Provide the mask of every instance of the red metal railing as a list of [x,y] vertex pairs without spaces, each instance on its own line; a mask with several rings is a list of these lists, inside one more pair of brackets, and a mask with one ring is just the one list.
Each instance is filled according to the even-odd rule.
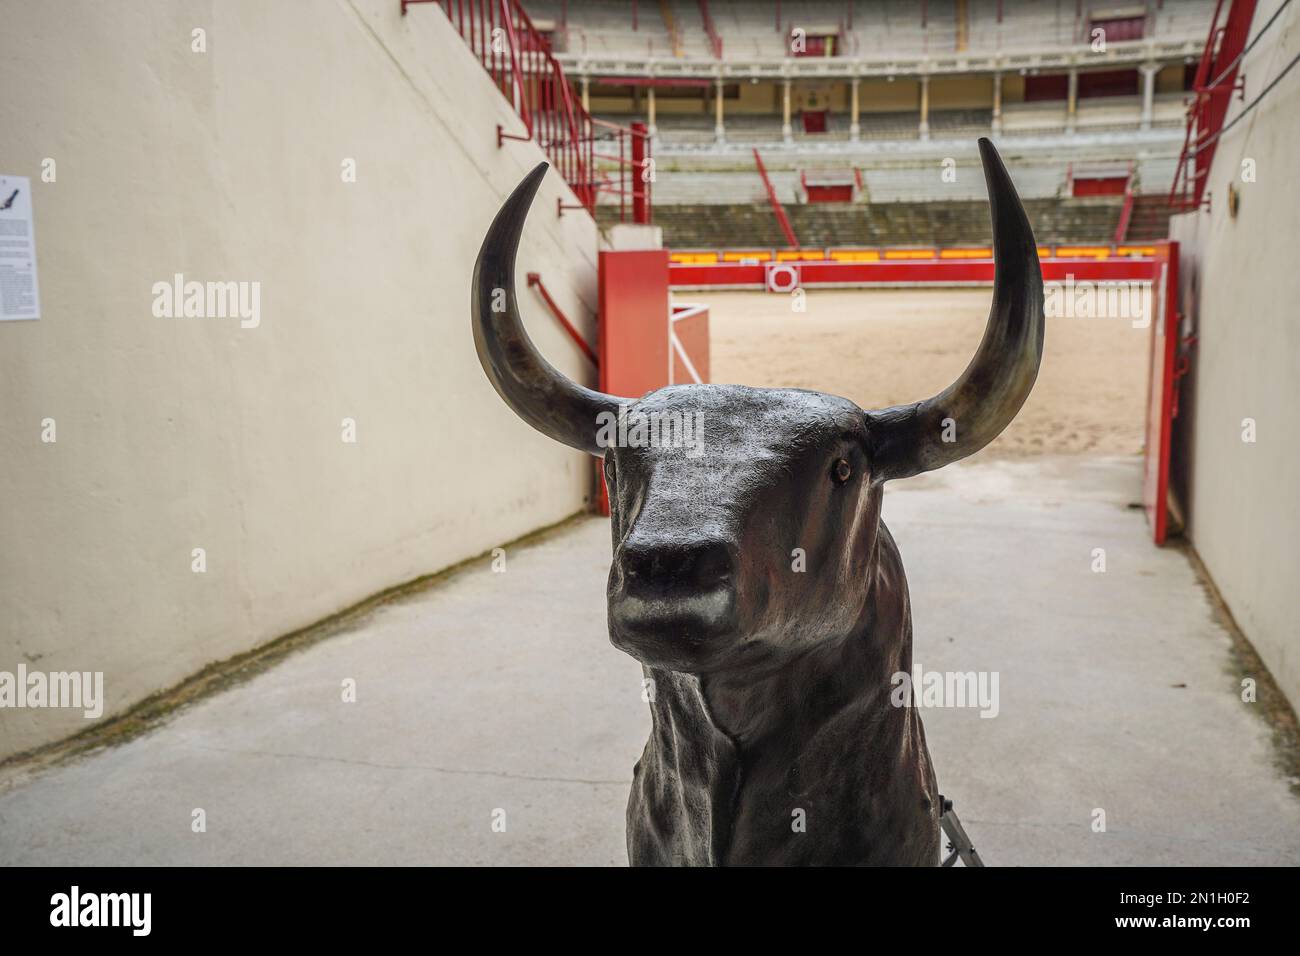
[[[626,197],[634,198],[636,181],[650,165],[649,137],[641,133],[635,149],[631,141],[639,136],[630,129],[594,119],[578,98],[560,63],[552,55],[550,37],[537,29],[518,0],[401,0],[403,15],[411,4],[432,2],[438,4],[523,122],[525,135],[507,132],[501,124],[497,128],[498,147],[508,140],[535,140],[580,201],[577,205],[558,203],[557,212],[576,207],[594,214],[600,192],[618,193],[621,209],[628,205]],[[645,201],[645,215],[648,222],[648,185],[639,194]],[[637,154],[641,167],[632,169],[633,154]]]
[[757,148],[753,148],[753,153],[757,169],[765,186],[769,202],[789,246],[795,249],[799,249],[799,244],[788,218],[771,182]]
[[1130,225],[1135,201],[1134,183],[1135,175],[1135,164],[1130,160],[1125,186],[1124,199],[1113,242],[1117,245],[1125,242]]
[[1217,0],[1206,44],[1195,74],[1184,142],[1169,198],[1170,205],[1179,210],[1193,209],[1201,205],[1218,138],[1229,104],[1230,95],[1237,90],[1238,69],[1256,7],[1256,0],[1232,0],[1220,26],[1221,16],[1224,12],[1225,0]]
[[714,59],[722,59],[723,53],[723,42],[709,11],[707,0],[698,0],[699,7],[704,27],[709,39]]
[[549,293],[538,273],[530,272],[527,276],[528,286],[536,288],[558,322],[592,364],[597,367],[600,363],[595,352],[582,335],[570,321]]
[[1124,200],[1113,241],[1117,244],[1125,242],[1130,225],[1135,201],[1135,197],[1130,183],[1125,192]]
[[651,155],[651,139],[644,123],[636,122],[627,128],[601,120],[590,119],[600,143],[601,150],[592,154],[599,164],[597,190],[613,198],[607,201],[612,205],[616,200],[619,210],[619,222],[626,222],[630,213],[632,222],[648,224],[652,221],[651,194],[654,170]]

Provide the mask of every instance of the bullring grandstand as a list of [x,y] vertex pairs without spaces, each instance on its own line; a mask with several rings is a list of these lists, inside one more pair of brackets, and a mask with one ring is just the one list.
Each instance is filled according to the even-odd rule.
[[[524,5],[594,117],[615,123],[643,122],[653,142],[655,218],[673,249],[788,245],[775,204],[780,202],[798,244],[882,246],[970,241],[983,233],[982,190],[974,138],[990,134],[1017,167],[1020,195],[1031,203],[1040,239],[1050,242],[1141,242],[1166,236],[1168,195],[1182,146],[1187,96],[1203,46],[1214,0],[1116,5],[1050,0],[959,0],[856,2],[595,2],[535,0]],[[609,195],[601,210],[601,222],[617,220],[616,197]],[[943,216],[928,206],[945,203]]]

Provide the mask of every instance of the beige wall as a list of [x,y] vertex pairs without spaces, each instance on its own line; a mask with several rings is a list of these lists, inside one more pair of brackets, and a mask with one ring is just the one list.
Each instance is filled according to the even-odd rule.
[[1003,73],[1002,82],[1002,97],[1004,105],[1008,103],[1024,101],[1025,81],[1024,77],[1015,72]]
[[[781,84],[765,81],[756,84],[743,79],[726,84],[738,94],[724,99],[724,113],[766,114],[779,113],[781,108]],[[678,88],[671,92],[686,95],[669,95],[665,87],[656,88],[656,115],[696,115],[713,116],[713,87],[700,87]],[[644,121],[647,113],[647,89],[640,91],[639,102],[634,102],[633,95],[611,96],[590,95],[590,111],[595,115],[605,114],[638,116]]]
[[969,75],[956,77],[940,76],[932,77],[930,85],[930,110],[961,109],[991,109],[993,100],[993,77],[989,75]]
[[1183,91],[1184,83],[1184,68],[1180,66],[1166,66],[1156,73],[1156,93],[1175,93]]
[[746,79],[739,79],[737,83],[739,96],[737,100],[727,100],[724,105],[725,110],[749,114],[780,114],[782,107],[782,84],[771,82],[753,83]]
[[860,87],[860,108],[863,113],[884,112],[898,112],[919,110],[920,98],[920,83],[917,79],[900,78],[892,82],[885,80],[864,80]]
[[[714,108],[711,90],[693,89],[691,98],[667,97],[661,95],[662,91],[657,91],[656,100],[656,111],[659,116],[674,114],[704,115],[712,117]],[[639,116],[644,120],[647,115],[647,96],[644,91],[640,98],[640,108],[634,108],[629,99],[625,107],[627,112]],[[724,102],[724,108],[729,108],[734,101],[728,100]]]
[[[444,567],[579,510],[591,485],[589,462],[530,431],[499,402],[475,360],[468,317],[469,281],[479,242],[503,197],[542,154],[533,143],[495,144],[495,123],[520,124],[435,6],[419,6],[403,19],[396,0],[27,3],[0,2],[0,173],[32,176],[43,317],[0,325],[0,668],[105,672],[106,716],[223,658],[320,619],[382,589]],[[592,336],[597,234],[586,214],[555,215],[556,197],[574,198],[553,172],[543,186],[521,252],[521,270],[539,270],[562,307]],[[261,326],[242,330],[237,320],[155,318],[152,285],[179,272],[189,279],[261,282]],[[85,728],[89,721],[68,710],[2,710],[0,758]],[[589,376],[583,360],[525,286],[519,293],[539,347],[570,376]],[[206,548],[207,573],[191,573],[191,550]],[[342,183],[341,162],[356,158],[357,183]],[[341,441],[343,418],[357,420],[357,443]],[[44,418],[57,421],[57,443],[40,441]],[[207,53],[190,52],[195,27],[207,32]],[[45,157],[56,160],[56,182],[39,182]]]
[[[1296,269],[1293,235],[1300,218],[1300,188],[1296,181],[1296,156],[1300,154],[1300,70],[1292,70],[1249,116],[1221,137],[1208,181],[1211,209],[1174,218],[1172,237],[1182,242],[1183,307],[1198,338],[1192,375],[1184,379],[1177,442],[1180,448],[1174,481],[1189,509],[1189,536],[1231,612],[1293,703],[1300,706],[1300,630],[1297,586],[1300,576],[1300,270]],[[1243,61],[1249,102],[1300,50],[1300,24],[1284,17]],[[1268,0],[1255,13],[1256,29],[1277,10],[1278,0]],[[1240,207],[1235,219],[1229,214],[1229,185],[1239,189]],[[1256,442],[1243,442],[1243,418],[1255,420]],[[1254,160],[1256,182],[1242,181],[1244,160]],[[1239,115],[1244,102],[1233,96],[1227,120]]]

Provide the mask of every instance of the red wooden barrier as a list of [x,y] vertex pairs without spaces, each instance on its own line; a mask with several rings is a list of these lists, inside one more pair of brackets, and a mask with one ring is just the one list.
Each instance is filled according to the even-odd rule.
[[1166,540],[1168,524],[1168,486],[1172,425],[1176,411],[1174,362],[1179,337],[1178,290],[1178,243],[1172,242],[1162,246],[1149,268],[1149,275],[1153,283],[1151,335],[1144,470],[1143,504],[1155,543],[1160,546]]

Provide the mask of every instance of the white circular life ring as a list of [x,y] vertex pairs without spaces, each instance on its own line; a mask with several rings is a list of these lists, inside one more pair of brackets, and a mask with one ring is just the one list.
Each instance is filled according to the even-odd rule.
[[766,287],[769,292],[787,294],[800,287],[801,281],[799,264],[795,263],[768,263],[766,271]]

